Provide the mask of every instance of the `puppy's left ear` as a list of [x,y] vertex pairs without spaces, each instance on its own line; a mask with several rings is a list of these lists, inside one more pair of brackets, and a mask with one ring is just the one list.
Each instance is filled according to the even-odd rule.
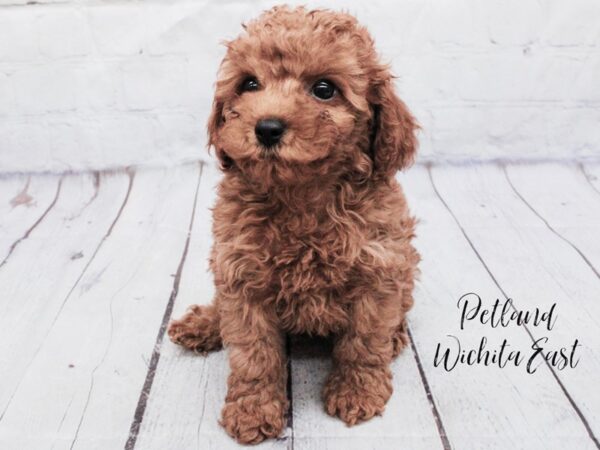
[[217,131],[220,126],[222,122],[222,118],[223,104],[214,99],[213,102],[211,113],[210,113],[207,125],[208,141],[208,147],[215,146],[216,148]]
[[221,169],[225,170],[230,168],[232,166],[233,162],[229,156],[218,147],[218,138],[217,140],[218,130],[222,126],[223,119],[223,103],[219,101],[215,98],[213,102],[212,110],[209,117],[207,126],[208,138],[208,147],[214,147],[216,155],[219,161]]
[[382,178],[392,177],[398,170],[410,166],[414,160],[418,144],[416,136],[416,132],[420,127],[404,103],[399,99],[394,90],[393,79],[386,68],[380,72],[382,76],[372,84],[369,95],[369,102],[371,106],[373,117],[371,121],[371,146],[370,150],[373,161],[373,177]]

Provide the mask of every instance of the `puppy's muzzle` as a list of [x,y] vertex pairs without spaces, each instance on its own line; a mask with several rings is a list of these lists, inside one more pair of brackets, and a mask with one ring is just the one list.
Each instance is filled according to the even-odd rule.
[[268,119],[262,119],[258,121],[255,127],[255,133],[258,140],[264,147],[269,148],[275,146],[281,139],[285,132],[286,128],[285,124],[281,120],[273,118]]

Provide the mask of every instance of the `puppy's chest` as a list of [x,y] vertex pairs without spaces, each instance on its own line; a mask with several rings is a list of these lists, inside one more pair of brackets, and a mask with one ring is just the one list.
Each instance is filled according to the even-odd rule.
[[354,262],[351,249],[357,245],[357,238],[356,233],[352,234],[347,226],[333,222],[326,217],[307,215],[303,217],[284,215],[272,217],[271,226],[277,230],[269,248],[270,262],[272,266],[273,282],[283,291],[290,294],[341,286],[347,279],[349,271]]
[[343,227],[329,227],[319,226],[308,232],[301,232],[287,229],[283,225],[277,239],[273,241],[270,249],[273,278],[271,282],[285,294],[292,296],[302,293],[327,291],[340,288],[347,282],[351,269],[355,262],[351,248],[356,246],[356,240]]
[[277,309],[283,328],[290,332],[326,335],[343,329],[348,323],[350,311],[349,297],[344,294],[353,269],[354,261],[343,242],[349,238],[339,233],[299,237],[289,235],[281,240],[273,247],[272,262],[273,266],[272,279],[272,289],[275,293]]

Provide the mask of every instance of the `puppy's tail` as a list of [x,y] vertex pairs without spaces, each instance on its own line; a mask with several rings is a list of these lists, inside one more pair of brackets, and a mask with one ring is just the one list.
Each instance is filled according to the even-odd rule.
[[168,335],[173,342],[201,354],[205,354],[211,351],[218,350],[222,347],[222,340],[220,334],[220,322],[218,312],[214,304],[204,306],[196,305],[191,306],[183,317],[178,320],[174,320],[169,324],[168,331]]

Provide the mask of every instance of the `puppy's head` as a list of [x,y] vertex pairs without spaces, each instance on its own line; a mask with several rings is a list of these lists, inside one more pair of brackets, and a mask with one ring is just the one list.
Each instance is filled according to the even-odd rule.
[[227,44],[227,53],[220,67],[212,113],[208,123],[209,142],[214,148],[224,170],[239,170],[253,181],[266,185],[275,183],[292,184],[308,182],[324,177],[354,175],[359,179],[374,178],[385,179],[412,162],[416,149],[416,122],[403,103],[394,93],[393,79],[387,67],[379,62],[370,35],[351,15],[323,10],[309,11],[302,8],[275,7],[245,26],[245,33]]

